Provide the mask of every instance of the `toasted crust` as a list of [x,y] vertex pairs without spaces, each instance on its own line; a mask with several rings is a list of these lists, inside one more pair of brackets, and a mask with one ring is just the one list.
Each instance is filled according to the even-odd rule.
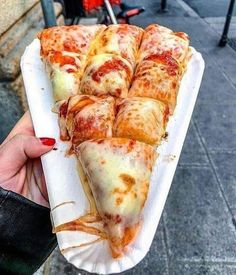
[[[78,144],[84,141],[89,139],[111,137],[112,135],[112,128],[114,119],[115,101],[112,97],[108,97],[100,98],[94,96],[82,95],[78,95],[70,98],[67,102],[62,104],[60,110],[60,125],[64,125],[66,129],[67,136],[67,140],[71,140],[73,145]],[[61,134],[65,133],[65,129],[62,133]],[[62,111],[66,108],[65,112]]]
[[171,114],[173,113],[176,105],[178,92],[181,78],[181,68],[176,60],[172,58],[169,54],[163,54],[161,55],[156,55],[150,56],[140,63],[137,68],[135,73],[133,82],[131,87],[129,91],[129,97],[149,97],[161,101],[167,105],[168,105]]
[[155,24],[149,26],[145,29],[142,42],[139,50],[138,63],[139,63],[147,57],[154,54],[159,54],[167,52],[171,54],[172,58],[176,59],[181,65],[183,65],[188,55],[189,44],[189,40],[188,35],[182,32],[174,32],[167,28]]
[[85,55],[87,54],[91,45],[91,42],[95,36],[97,34],[104,29],[105,29],[105,25],[97,25],[89,26],[77,25],[72,26],[58,26],[49,28],[44,30],[37,35],[40,40],[41,44],[41,54],[43,57],[47,56],[50,51],[64,51],[73,52]]
[[135,65],[137,56],[143,33],[143,29],[136,26],[122,24],[120,25],[111,25],[106,28],[106,30],[101,33],[97,41],[91,51],[91,55],[94,55],[107,53],[112,54],[119,55],[125,59],[134,67]]
[[135,97],[119,100],[116,105],[117,113],[115,121],[113,128],[113,132],[114,136],[121,137],[130,138],[138,140],[152,145],[156,145],[160,144],[161,140],[165,133],[165,130],[168,119],[169,111],[168,106],[159,101],[150,98]]

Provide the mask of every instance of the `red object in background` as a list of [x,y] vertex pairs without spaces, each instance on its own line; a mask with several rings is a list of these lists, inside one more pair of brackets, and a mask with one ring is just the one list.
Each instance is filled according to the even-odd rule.
[[126,13],[128,17],[130,17],[136,15],[140,13],[140,9],[134,8],[136,9],[133,9],[126,12],[128,13]]
[[[83,6],[86,11],[90,11],[91,10],[99,7],[103,5],[103,0],[83,0]],[[120,5],[121,1],[122,0],[109,0],[110,4],[113,5]]]

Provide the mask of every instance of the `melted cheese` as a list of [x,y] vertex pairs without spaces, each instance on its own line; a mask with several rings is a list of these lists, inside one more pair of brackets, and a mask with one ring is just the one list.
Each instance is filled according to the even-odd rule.
[[111,54],[101,54],[91,58],[81,82],[81,93],[86,94],[90,94],[99,96],[109,94],[118,97],[126,97],[127,95],[133,73],[133,70],[129,62],[122,58]]
[[119,46],[119,42],[118,38],[119,38],[114,32],[113,30],[112,32],[112,27],[108,27],[107,31],[103,32],[103,34],[102,38],[106,38],[106,42],[100,43],[103,44],[99,46],[102,46],[98,49],[97,49],[99,53],[119,53],[120,49]]
[[[152,167],[156,156],[154,149],[150,146],[145,144],[126,139],[113,138],[111,139],[86,141],[79,146],[76,151],[85,173],[87,177],[96,203],[97,209],[103,219],[110,241],[111,249],[121,255],[125,246],[130,242],[132,238],[127,242],[126,229],[130,228],[134,235],[135,231],[133,227],[137,227],[140,222],[140,217],[141,211],[145,203],[147,197]],[[116,240],[114,243],[114,237]]]
[[154,54],[166,52],[170,52],[173,58],[175,58],[180,64],[184,66],[185,59],[187,58],[189,46],[189,41],[188,36],[184,33],[176,33],[164,27],[156,25],[151,25],[145,29],[145,30],[141,46],[139,50],[139,54],[138,61],[139,63],[146,57]]
[[77,167],[83,189],[89,202],[90,207],[89,212],[90,213],[94,215],[98,214],[97,209],[94,198],[92,194],[92,192],[87,179],[85,174],[83,170],[80,162],[78,160],[77,165]]
[[63,51],[61,52],[50,52],[48,56],[45,60],[47,71],[50,76],[53,88],[53,94],[55,101],[67,99],[71,96],[78,94],[80,81],[82,75],[84,70],[86,58],[86,56],[75,53]]
[[46,57],[50,51],[66,51],[78,53],[85,55],[87,55],[91,44],[93,40],[99,32],[106,28],[105,25],[97,25],[89,26],[77,25],[72,26],[58,26],[46,29],[41,32],[38,36],[40,40],[41,44],[41,55]]
[[137,53],[143,32],[143,30],[137,26],[127,25],[109,25],[106,30],[102,32],[93,48],[91,52],[92,55],[96,55],[105,53],[114,54],[121,56],[125,59],[130,62],[133,67],[135,66],[135,61]]
[[76,95],[78,92],[79,85],[76,78],[74,74],[68,73],[64,70],[59,68],[54,68],[52,74],[51,73],[51,78],[53,89],[53,94],[55,101],[66,99],[73,95]]
[[135,73],[134,80],[131,87],[129,91],[129,97],[148,97],[156,99],[161,101],[169,106],[170,111],[171,115],[174,111],[176,104],[178,91],[181,78],[180,69],[178,66],[175,68],[170,68],[168,64],[157,63],[157,62],[146,60],[148,61],[142,61],[138,67]]
[[76,144],[88,139],[99,138],[112,137],[112,128],[115,114],[114,113],[114,107],[115,103],[114,98],[110,97],[103,98],[99,98],[94,96],[81,95],[79,96],[71,97],[69,101],[67,117],[66,125],[70,136],[73,143]]
[[121,137],[130,138],[138,140],[152,145],[156,145],[160,143],[162,138],[165,133],[165,129],[168,118],[168,107],[163,103],[153,99],[137,97],[132,97],[134,98],[121,99],[117,105],[118,111],[115,121],[113,129],[114,129],[114,136]]

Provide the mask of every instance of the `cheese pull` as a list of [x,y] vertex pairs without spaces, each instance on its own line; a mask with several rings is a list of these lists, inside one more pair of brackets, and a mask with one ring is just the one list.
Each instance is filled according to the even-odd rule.
[[118,138],[110,138],[106,139],[102,139],[85,141],[76,148],[76,154],[82,166],[84,172],[88,180],[95,202],[97,210],[104,223],[104,228],[107,234],[113,258],[121,257],[126,250],[128,245],[134,240],[142,222],[142,218],[141,213],[146,201],[148,195],[149,185],[152,170],[156,157],[156,153],[152,146],[130,139]]

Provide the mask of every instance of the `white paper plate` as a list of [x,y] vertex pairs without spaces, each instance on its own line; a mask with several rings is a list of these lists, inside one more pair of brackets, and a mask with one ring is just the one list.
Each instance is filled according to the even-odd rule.
[[[95,272],[105,274],[122,272],[133,267],[143,259],[149,250],[158,225],[175,171],[189,124],[201,81],[204,69],[204,61],[200,53],[192,49],[193,54],[188,66],[187,71],[182,81],[179,93],[177,106],[174,114],[169,121],[167,129],[169,136],[158,149],[160,155],[155,166],[152,176],[148,198],[143,211],[143,224],[140,232],[134,243],[130,246],[129,251],[122,259],[115,260],[111,257],[107,241],[98,242],[91,245],[68,250],[64,255],[67,260],[79,268],[91,272]],[[29,106],[35,130],[37,136],[42,137],[54,137],[57,141],[57,151],[52,151],[42,157],[42,162],[46,180],[51,209],[60,204],[70,201],[73,202],[59,207],[52,211],[52,218],[55,226],[76,219],[86,213],[89,205],[78,176],[76,166],[76,161],[75,157],[65,157],[65,152],[67,149],[67,144],[60,141],[57,119],[57,115],[50,111],[54,104],[52,93],[52,88],[39,54],[40,44],[38,39],[35,39],[26,49],[21,61],[21,67]],[[61,250],[72,246],[76,246],[94,240],[98,237],[81,232],[72,232],[64,231],[57,234],[58,243]]]

